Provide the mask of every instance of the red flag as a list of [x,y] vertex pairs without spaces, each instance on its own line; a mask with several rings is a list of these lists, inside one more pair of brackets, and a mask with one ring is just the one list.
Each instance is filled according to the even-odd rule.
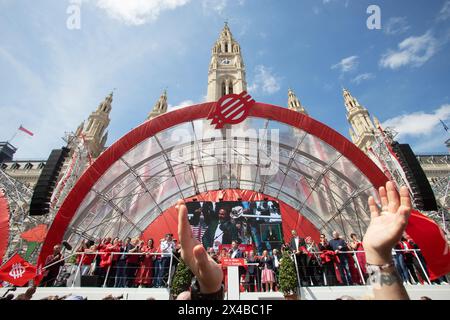
[[426,262],[427,268],[430,274],[430,279],[434,280],[450,272],[450,249],[443,231],[434,221],[415,210],[413,210],[410,217],[406,232],[420,248]]
[[32,265],[25,260],[19,255],[15,253],[0,269],[0,280],[7,282],[16,286],[24,286],[29,281],[33,279],[36,275],[36,267]]
[[44,241],[48,231],[47,229],[47,225],[44,224],[40,224],[33,228],[26,231],[21,234],[21,238],[29,242],[34,242],[41,243]]
[[29,130],[25,128],[21,125],[20,124],[19,130],[24,132],[31,136],[34,136],[34,133]]

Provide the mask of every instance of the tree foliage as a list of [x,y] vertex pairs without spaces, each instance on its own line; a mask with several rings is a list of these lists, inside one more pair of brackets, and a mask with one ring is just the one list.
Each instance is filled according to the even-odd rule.
[[171,286],[171,292],[174,297],[178,296],[181,293],[188,290],[191,284],[192,278],[193,278],[193,274],[186,264],[185,264],[183,260],[180,259],[180,261],[177,266],[176,270]]
[[283,253],[282,258],[280,262],[279,279],[279,287],[280,291],[282,291],[284,295],[288,295],[296,293],[298,288],[298,281],[296,271],[295,264],[293,260],[287,251]]

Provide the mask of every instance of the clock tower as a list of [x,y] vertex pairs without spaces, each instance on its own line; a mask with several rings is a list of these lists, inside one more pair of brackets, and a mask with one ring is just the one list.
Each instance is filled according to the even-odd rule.
[[211,102],[219,100],[223,96],[227,94],[236,93],[238,94],[247,89],[245,69],[241,53],[240,45],[234,39],[227,23],[225,25],[218,39],[212,49],[212,55],[209,69],[208,78],[207,101]]

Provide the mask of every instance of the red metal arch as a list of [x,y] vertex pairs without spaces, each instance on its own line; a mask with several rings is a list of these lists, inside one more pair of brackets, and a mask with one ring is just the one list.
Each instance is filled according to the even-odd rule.
[[[138,144],[161,131],[186,122],[207,118],[216,103],[212,102],[187,107],[170,112],[142,124],[125,135],[108,148],[85,172],[68,195],[53,221],[39,256],[38,265],[45,261],[45,257],[51,253],[54,245],[60,243],[68,226],[82,201],[94,185],[109,168],[127,152]],[[277,121],[303,130],[327,143],[347,158],[361,171],[376,188],[385,184],[388,180],[383,173],[364,153],[345,137],[326,125],[310,117],[286,108],[257,102],[250,111],[249,116]]]
[[6,196],[2,190],[0,190],[0,264],[1,264],[8,247],[8,243],[10,230],[9,222],[10,216],[9,205]]

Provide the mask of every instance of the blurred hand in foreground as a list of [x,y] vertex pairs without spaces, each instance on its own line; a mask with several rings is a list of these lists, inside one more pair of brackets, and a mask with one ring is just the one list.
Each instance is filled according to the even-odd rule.
[[196,277],[200,285],[200,291],[205,294],[214,293],[220,290],[223,278],[222,267],[209,256],[201,243],[192,236],[192,230],[188,220],[188,212],[184,200],[178,200],[176,207],[178,211],[178,235],[181,246],[181,257]]

